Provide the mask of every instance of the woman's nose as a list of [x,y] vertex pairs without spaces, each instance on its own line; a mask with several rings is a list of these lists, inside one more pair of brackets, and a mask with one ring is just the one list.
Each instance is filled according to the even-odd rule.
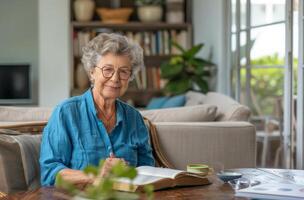
[[116,69],[110,80],[117,82],[119,81],[119,71],[117,70]]

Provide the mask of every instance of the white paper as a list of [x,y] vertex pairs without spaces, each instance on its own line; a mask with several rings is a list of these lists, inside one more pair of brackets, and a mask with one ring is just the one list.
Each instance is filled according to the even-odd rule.
[[259,198],[272,199],[304,199],[304,186],[302,185],[283,183],[265,183],[267,184],[262,184],[255,186],[243,189],[241,189],[236,192],[236,196],[243,197]]

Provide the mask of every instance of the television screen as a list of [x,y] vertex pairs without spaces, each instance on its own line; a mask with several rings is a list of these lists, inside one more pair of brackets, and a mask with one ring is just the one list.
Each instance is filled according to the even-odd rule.
[[12,104],[15,103],[27,103],[30,99],[31,101],[31,91],[30,87],[31,83],[30,78],[31,80],[30,73],[30,65],[24,64],[0,64],[0,103]]

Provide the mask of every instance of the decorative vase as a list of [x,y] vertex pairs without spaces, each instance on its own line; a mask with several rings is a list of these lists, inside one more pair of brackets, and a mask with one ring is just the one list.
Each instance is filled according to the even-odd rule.
[[148,5],[146,6],[142,6],[138,7],[137,14],[138,12],[138,16],[140,20],[140,21],[145,22],[157,22],[161,21],[163,12],[163,8],[161,6],[155,5]]
[[167,0],[166,3],[166,22],[169,23],[183,23],[184,21],[184,0]]
[[84,90],[88,88],[90,83],[87,73],[84,68],[84,66],[80,63],[79,63],[76,68],[75,81],[78,89],[79,88],[80,90]]
[[90,21],[93,17],[95,6],[95,2],[92,0],[76,0],[74,3],[74,9],[75,17],[77,21],[85,22]]

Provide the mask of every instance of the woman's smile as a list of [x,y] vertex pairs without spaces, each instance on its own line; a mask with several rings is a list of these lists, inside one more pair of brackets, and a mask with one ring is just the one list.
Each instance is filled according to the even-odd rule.
[[121,88],[121,86],[115,86],[109,85],[105,85],[106,88],[107,86],[107,88],[116,90]]

